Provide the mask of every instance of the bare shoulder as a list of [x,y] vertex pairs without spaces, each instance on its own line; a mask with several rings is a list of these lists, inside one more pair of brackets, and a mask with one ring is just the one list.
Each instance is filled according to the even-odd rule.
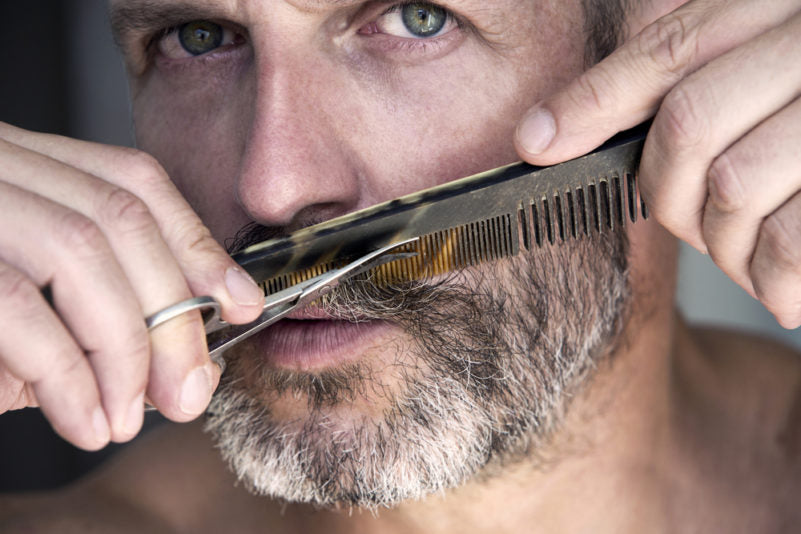
[[686,330],[687,350],[677,356],[680,377],[687,400],[677,414],[685,421],[687,448],[696,460],[696,468],[715,484],[721,507],[730,508],[732,518],[747,513],[760,532],[782,532],[801,521],[801,512],[796,502],[801,491],[801,352],[777,342],[760,336],[722,329],[698,328]]
[[[129,476],[137,469],[147,477],[147,464],[143,465],[137,460],[159,439],[155,436],[145,436],[120,453],[96,472],[71,486],[55,491],[0,496],[0,532],[12,534],[17,533],[63,533],[138,532],[169,533],[175,531],[159,515],[157,509],[149,509],[141,499],[131,497],[136,494],[131,491],[142,478]],[[149,493],[158,493],[157,486]]]
[[151,532],[156,534],[172,532],[165,525],[160,523],[155,517],[144,514],[129,502],[115,498],[111,495],[95,494],[85,491],[65,490],[65,491],[43,494],[0,497],[0,532],[7,534],[54,533],[65,534],[118,532],[122,534],[131,533]]
[[48,494],[0,498],[0,533],[39,533],[146,532],[156,534],[182,532],[264,532],[264,524],[271,525],[275,532],[282,532],[280,507],[265,499],[252,496],[243,489],[229,472],[198,423],[184,425],[167,425],[138,440],[97,472],[75,485],[62,491]]

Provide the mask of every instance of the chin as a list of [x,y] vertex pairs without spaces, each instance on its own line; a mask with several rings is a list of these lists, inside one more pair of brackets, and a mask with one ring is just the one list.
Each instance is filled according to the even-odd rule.
[[[612,240],[587,240],[539,252],[536,262],[519,256],[488,271],[469,271],[445,284],[368,292],[342,301],[360,305],[340,308],[360,311],[360,315],[310,308],[279,323],[227,355],[228,368],[209,409],[206,426],[232,470],[255,494],[324,506],[386,507],[453,488],[524,457],[533,462],[537,451],[556,431],[571,399],[577,397],[614,344],[626,315],[627,277],[623,243]],[[577,265],[577,271],[564,273],[568,265]]]

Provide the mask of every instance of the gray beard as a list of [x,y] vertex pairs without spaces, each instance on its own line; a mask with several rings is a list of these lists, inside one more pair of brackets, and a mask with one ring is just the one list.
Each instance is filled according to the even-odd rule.
[[[277,371],[262,365],[253,373],[254,358],[247,358],[248,347],[228,358],[229,368],[210,406],[206,426],[232,470],[255,494],[324,506],[388,507],[461,485],[472,478],[494,474],[499,468],[522,458],[535,458],[563,418],[570,400],[585,386],[598,363],[611,353],[622,328],[628,301],[626,243],[624,233],[611,233],[550,247],[461,272],[439,283],[414,283],[402,287],[378,288],[365,280],[344,285],[324,303],[336,317],[390,321],[407,333],[395,347],[396,360],[390,367],[396,383],[385,385],[367,360],[318,374]],[[291,421],[274,419],[270,400],[288,394],[307,403],[305,416]],[[361,398],[384,408],[379,416],[355,415],[347,408]],[[248,370],[239,364],[248,360]]]

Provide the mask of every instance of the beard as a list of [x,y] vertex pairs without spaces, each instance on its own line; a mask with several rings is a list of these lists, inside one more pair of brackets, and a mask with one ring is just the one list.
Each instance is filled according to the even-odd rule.
[[[228,367],[210,407],[205,428],[215,439],[225,461],[253,493],[291,501],[327,506],[388,507],[462,485],[468,480],[501,472],[503,467],[524,458],[535,460],[563,419],[571,399],[582,391],[599,363],[610,357],[624,324],[629,300],[625,233],[618,231],[539,249],[456,273],[436,283],[426,281],[381,288],[365,280],[353,280],[341,285],[321,303],[337,319],[388,321],[403,331],[391,345],[392,361],[379,370],[369,357],[324,372],[306,373],[268,368],[249,345],[228,355]],[[302,405],[300,413],[287,418],[278,407],[287,397]]]

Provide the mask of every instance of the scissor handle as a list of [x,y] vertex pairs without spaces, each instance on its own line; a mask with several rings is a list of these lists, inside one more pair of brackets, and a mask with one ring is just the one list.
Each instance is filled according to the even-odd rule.
[[[203,310],[202,314],[207,335],[212,329],[219,329],[221,325],[226,325],[220,319],[221,307],[218,301],[212,297],[208,296],[201,296],[182,301],[157,312],[145,319],[148,330],[152,330],[176,317],[195,310]],[[224,371],[226,366],[225,362],[220,354],[210,354],[211,359]]]
[[144,320],[149,331],[183,314],[196,310],[204,310],[203,317],[205,325],[209,325],[219,320],[221,311],[220,305],[213,297],[207,296],[201,296],[188,299],[177,303],[155,313]]

